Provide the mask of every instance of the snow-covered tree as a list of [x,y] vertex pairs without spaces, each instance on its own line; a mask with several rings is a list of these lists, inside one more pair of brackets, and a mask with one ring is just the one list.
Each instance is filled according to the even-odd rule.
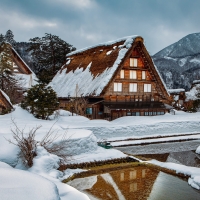
[[39,118],[44,119],[48,119],[49,116],[53,114],[53,112],[57,109],[59,104],[57,96],[55,92],[50,86],[46,86],[46,84],[40,83],[30,88],[27,92],[27,94],[21,104],[22,108],[26,109],[36,117]]
[[2,43],[0,46],[0,88],[3,90],[5,90],[8,82],[12,82],[13,80],[13,65],[11,51],[10,45],[6,43]]
[[12,31],[10,30],[8,30],[5,35],[5,41],[9,43],[14,47],[16,45],[16,41],[14,39],[14,35]]
[[9,96],[12,103],[17,103],[18,99],[22,98],[22,92],[20,92],[20,86],[18,85],[18,81],[17,81],[13,72],[13,63],[11,49],[10,44],[3,42],[0,46],[0,89],[1,89]]
[[[58,37],[58,36],[46,33],[44,37],[41,38],[37,37],[30,39],[31,43],[30,49],[29,47],[27,51],[31,51],[32,53],[33,58],[35,59],[35,63],[38,65],[34,67],[37,68],[37,69],[39,77],[43,82],[48,83],[65,62],[66,60],[66,54],[76,49],[74,47]],[[44,78],[45,80],[42,79]]]

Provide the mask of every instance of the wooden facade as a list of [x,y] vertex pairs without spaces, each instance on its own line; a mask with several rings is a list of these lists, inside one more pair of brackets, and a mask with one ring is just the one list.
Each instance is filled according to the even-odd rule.
[[[154,64],[143,43],[143,38],[139,37],[136,37],[124,56],[121,58],[120,62],[100,94],[96,95],[94,90],[88,95],[82,95],[87,98],[91,109],[88,109],[87,116],[92,119],[105,119],[112,120],[124,116],[144,116],[161,115],[168,111],[165,105],[170,103],[169,95],[156,67]],[[106,70],[115,65],[120,50],[108,53],[117,47],[123,46],[125,41],[120,42],[122,43],[116,42],[109,46],[109,45],[93,47],[81,52],[78,52],[68,56],[71,60],[70,64],[66,65],[61,71],[67,67],[66,74],[67,74],[74,70],[78,67],[86,70],[88,63],[92,63],[90,70],[91,74],[93,74],[94,78],[97,77]],[[60,100],[60,107],[64,108],[68,98],[63,96]],[[73,82],[76,78],[75,74],[72,80]],[[67,88],[63,88],[63,90],[67,90]]]
[[0,114],[3,114],[8,112],[12,110],[13,108],[13,107],[9,100],[8,99],[8,98],[5,93],[1,90],[0,91]]

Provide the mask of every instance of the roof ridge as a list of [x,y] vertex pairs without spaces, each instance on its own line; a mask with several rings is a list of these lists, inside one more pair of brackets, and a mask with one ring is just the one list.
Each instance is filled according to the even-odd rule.
[[[72,52],[67,54],[66,56],[72,56],[72,55],[80,53],[85,51],[91,49],[102,46],[110,46],[114,44],[119,42],[126,41],[129,39],[135,39],[137,37],[142,37],[138,35],[130,35],[132,36],[128,36],[116,39],[117,40],[111,40],[103,43],[99,43],[99,44],[83,48]],[[133,41],[134,43],[134,40]]]

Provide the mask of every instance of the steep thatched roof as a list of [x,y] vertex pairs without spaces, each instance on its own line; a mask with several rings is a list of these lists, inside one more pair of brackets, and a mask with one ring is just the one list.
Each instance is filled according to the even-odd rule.
[[67,62],[56,75],[53,79],[50,85],[56,92],[59,97],[64,98],[69,96],[73,97],[78,95],[89,96],[99,96],[103,95],[110,83],[113,79],[126,59],[130,56],[133,50],[139,48],[141,56],[145,61],[145,65],[154,76],[159,94],[165,98],[169,97],[165,84],[160,75],[150,56],[143,43],[143,38],[139,36],[129,36],[127,37],[83,49],[75,51],[67,55]]
[[57,74],[54,78],[50,84],[57,93],[58,97],[62,97],[75,96],[76,91],[78,87],[78,94],[85,96],[97,96],[101,95],[102,91],[106,87],[123,60],[133,45],[134,41],[138,40],[143,41],[143,39],[139,36],[130,36],[94,46],[73,52],[67,55],[67,62]]
[[6,42],[3,44],[7,44],[11,50],[12,59],[13,63],[13,71],[15,75],[15,78],[18,82],[22,88],[26,89],[31,87],[31,86],[36,84],[37,82],[36,83],[37,78],[35,74],[22,58],[10,43]]

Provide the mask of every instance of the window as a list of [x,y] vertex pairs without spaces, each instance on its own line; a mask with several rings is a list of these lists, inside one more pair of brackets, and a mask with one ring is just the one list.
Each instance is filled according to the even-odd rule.
[[146,174],[146,169],[143,169],[142,172],[142,178],[145,178]]
[[122,83],[114,83],[114,91],[117,92],[121,92],[122,90]]
[[129,92],[137,92],[137,83],[130,83],[129,86]]
[[92,108],[86,108],[86,113],[87,115],[91,115],[92,113]]
[[130,171],[130,180],[136,179],[137,174],[136,176],[136,170],[132,171]]
[[120,73],[120,78],[124,78],[124,70],[121,70]]
[[144,112],[144,115],[147,116],[148,116],[148,112]]
[[130,70],[130,79],[136,79],[137,78],[137,74],[135,70]]
[[130,58],[130,67],[137,67],[138,65],[138,60],[135,58]]
[[140,116],[140,112],[136,112],[136,116]]
[[120,181],[124,181],[124,173],[120,173]]
[[144,92],[151,92],[151,84],[144,84]]
[[130,186],[130,192],[134,192],[137,191],[137,183],[131,183]]
[[143,80],[146,79],[146,71],[142,71],[142,78]]

